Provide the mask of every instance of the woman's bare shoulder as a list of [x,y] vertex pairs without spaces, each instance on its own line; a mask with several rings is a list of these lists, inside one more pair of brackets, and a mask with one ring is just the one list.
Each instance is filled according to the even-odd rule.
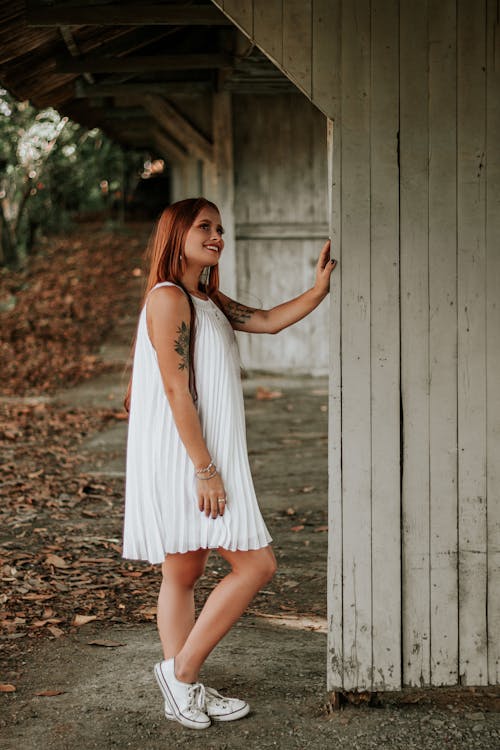
[[175,314],[189,314],[190,310],[189,302],[185,293],[180,287],[172,285],[165,285],[152,290],[148,296],[148,312],[153,315],[165,316]]

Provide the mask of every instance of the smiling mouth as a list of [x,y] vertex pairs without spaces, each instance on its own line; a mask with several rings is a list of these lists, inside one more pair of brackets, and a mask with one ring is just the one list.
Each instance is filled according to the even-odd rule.
[[220,253],[220,248],[214,245],[208,245],[210,246],[205,246],[207,250],[209,250],[213,252]]

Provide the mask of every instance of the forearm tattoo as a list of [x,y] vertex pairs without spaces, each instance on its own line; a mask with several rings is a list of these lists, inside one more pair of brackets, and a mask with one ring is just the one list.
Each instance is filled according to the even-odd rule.
[[232,301],[223,303],[223,307],[226,315],[229,320],[234,323],[243,324],[252,316],[255,310],[239,303]]
[[178,337],[174,343],[174,348],[181,358],[181,361],[178,366],[178,370],[184,370],[189,368],[189,353],[190,331],[189,327],[184,320],[177,329]]

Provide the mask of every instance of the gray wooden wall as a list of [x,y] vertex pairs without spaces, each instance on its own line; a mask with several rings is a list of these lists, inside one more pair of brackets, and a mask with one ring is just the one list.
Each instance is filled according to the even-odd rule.
[[[326,118],[301,93],[273,95],[233,95],[234,179],[234,214],[235,218],[237,299],[255,307],[271,307],[299,294],[313,285],[318,255],[328,235],[326,147]],[[328,299],[319,308],[298,324],[275,335],[251,336],[239,333],[239,346],[245,368],[284,372],[328,373],[328,355],[327,335],[329,318]]]
[[340,264],[330,299],[330,455],[328,621],[328,688],[333,689],[398,689],[401,685],[494,684],[499,682],[500,640],[499,568],[500,560],[500,31],[497,0],[444,0],[437,2],[402,0],[213,0],[264,51],[329,118],[329,198],[331,230]]

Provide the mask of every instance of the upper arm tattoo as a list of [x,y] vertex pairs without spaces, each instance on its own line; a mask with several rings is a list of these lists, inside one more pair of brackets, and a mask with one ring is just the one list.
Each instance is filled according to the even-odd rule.
[[181,324],[177,329],[178,337],[174,343],[174,349],[181,356],[181,361],[178,366],[179,371],[180,370],[188,369],[189,365],[189,354],[190,328],[183,320]]
[[239,303],[232,301],[227,301],[223,303],[223,308],[226,315],[231,322],[241,324],[245,324],[255,311],[255,310]]

